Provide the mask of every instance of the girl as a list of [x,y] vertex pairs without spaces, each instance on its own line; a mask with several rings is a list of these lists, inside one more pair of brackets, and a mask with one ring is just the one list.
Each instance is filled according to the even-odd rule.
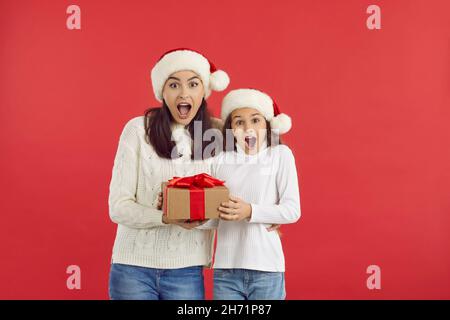
[[[177,49],[165,53],[154,67],[151,76],[155,96],[163,105],[159,108],[149,109],[144,116],[134,118],[126,124],[121,135],[110,182],[109,207],[110,218],[118,225],[113,251],[109,283],[110,299],[204,299],[203,266],[211,264],[212,231],[192,229],[199,223],[181,223],[167,220],[157,206],[161,182],[166,181],[174,176],[186,176],[209,171],[210,166],[203,158],[204,143],[193,144],[201,151],[194,153],[192,141],[194,122],[199,122],[203,132],[211,128],[211,119],[208,112],[206,101],[212,90],[219,91],[224,90],[230,82],[227,74],[217,69],[200,53],[187,49]],[[201,158],[193,159],[197,153]]]
[[[266,228],[271,224],[286,224],[296,222],[300,217],[300,199],[295,160],[292,152],[287,146],[278,143],[279,135],[288,131],[291,126],[291,120],[286,114],[280,114],[278,107],[268,95],[260,91],[251,89],[240,89],[229,92],[223,100],[221,115],[224,122],[225,151],[213,159],[212,174],[225,182],[230,191],[230,200],[219,207],[220,220],[214,220],[218,228],[214,268],[214,299],[285,299],[284,259],[280,237],[276,232],[269,232]],[[215,225],[211,220],[204,228]]]

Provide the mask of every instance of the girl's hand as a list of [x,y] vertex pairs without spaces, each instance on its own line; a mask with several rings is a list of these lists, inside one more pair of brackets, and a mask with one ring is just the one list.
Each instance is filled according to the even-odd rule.
[[218,208],[220,212],[221,210],[220,217],[221,219],[229,221],[240,221],[246,219],[250,219],[252,211],[251,205],[245,202],[241,199],[230,195],[230,200],[220,204],[222,205]]

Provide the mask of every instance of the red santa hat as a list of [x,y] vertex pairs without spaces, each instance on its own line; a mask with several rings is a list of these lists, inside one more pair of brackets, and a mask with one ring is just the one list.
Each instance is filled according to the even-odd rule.
[[222,102],[221,117],[224,122],[230,113],[231,114],[235,109],[249,107],[258,110],[265,118],[269,122],[272,129],[279,130],[279,134],[283,134],[289,131],[293,125],[291,119],[288,115],[281,113],[278,106],[270,96],[263,92],[253,89],[237,89],[229,92],[224,98]]
[[200,53],[191,49],[185,48],[177,48],[164,53],[151,71],[151,76],[152,84],[155,96],[158,101],[162,102],[163,99],[162,92],[164,85],[169,76],[175,72],[186,70],[190,70],[198,74],[202,81],[205,89],[205,98],[208,98],[212,91],[224,91],[228,85],[230,80],[226,72],[217,69],[213,63]]

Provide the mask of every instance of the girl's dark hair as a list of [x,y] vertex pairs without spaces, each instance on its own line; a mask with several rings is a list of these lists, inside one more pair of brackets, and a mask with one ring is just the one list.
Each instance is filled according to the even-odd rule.
[[[232,135],[231,128],[231,118],[232,112],[227,117],[224,123],[222,131],[223,141],[223,151],[236,151],[236,138]],[[283,144],[278,134],[275,140],[275,132],[272,131],[269,121],[265,120],[266,122],[266,132],[267,146],[270,147],[275,146],[279,144]],[[228,140],[233,141],[231,145],[227,145]],[[227,134],[229,135],[227,138]]]
[[[147,143],[151,144],[159,157],[170,159],[172,158],[172,150],[176,147],[176,143],[171,139],[172,137],[171,124],[174,120],[166,103],[164,100],[162,106],[157,108],[150,108],[145,111],[145,130]],[[210,115],[207,108],[207,103],[204,98],[196,114],[190,123],[186,126],[192,138],[194,135],[194,125],[195,121],[200,121],[202,125],[202,133],[201,137],[203,137],[204,132],[212,127]],[[192,159],[197,156],[203,157],[204,150],[209,143],[202,138],[201,144],[200,142],[193,143]]]

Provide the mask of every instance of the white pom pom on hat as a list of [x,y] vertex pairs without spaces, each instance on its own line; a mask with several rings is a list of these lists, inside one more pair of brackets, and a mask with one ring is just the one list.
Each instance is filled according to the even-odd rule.
[[212,91],[221,91],[225,90],[230,82],[229,76],[226,72],[217,69],[214,64],[201,54],[194,50],[186,48],[177,48],[164,53],[152,69],[151,74],[152,85],[155,96],[158,101],[162,102],[163,98],[162,93],[164,85],[170,75],[176,72],[184,70],[190,70],[198,74],[202,81],[205,89],[205,98],[209,97]]
[[248,107],[258,110],[265,118],[265,119],[270,122],[271,129],[278,130],[279,134],[287,133],[292,128],[292,120],[288,115],[281,113],[279,107],[271,97],[265,93],[255,89],[238,89],[230,91],[224,98],[222,102],[221,115],[222,120],[225,121],[229,114],[231,114],[236,109]]
[[222,91],[226,89],[229,84],[230,80],[227,73],[221,70],[217,70],[212,73],[211,72],[210,81],[210,88],[215,91]]
[[290,117],[284,113],[280,113],[273,117],[270,123],[272,129],[278,129],[280,134],[282,134],[286,133],[290,130],[292,126],[292,122]]

